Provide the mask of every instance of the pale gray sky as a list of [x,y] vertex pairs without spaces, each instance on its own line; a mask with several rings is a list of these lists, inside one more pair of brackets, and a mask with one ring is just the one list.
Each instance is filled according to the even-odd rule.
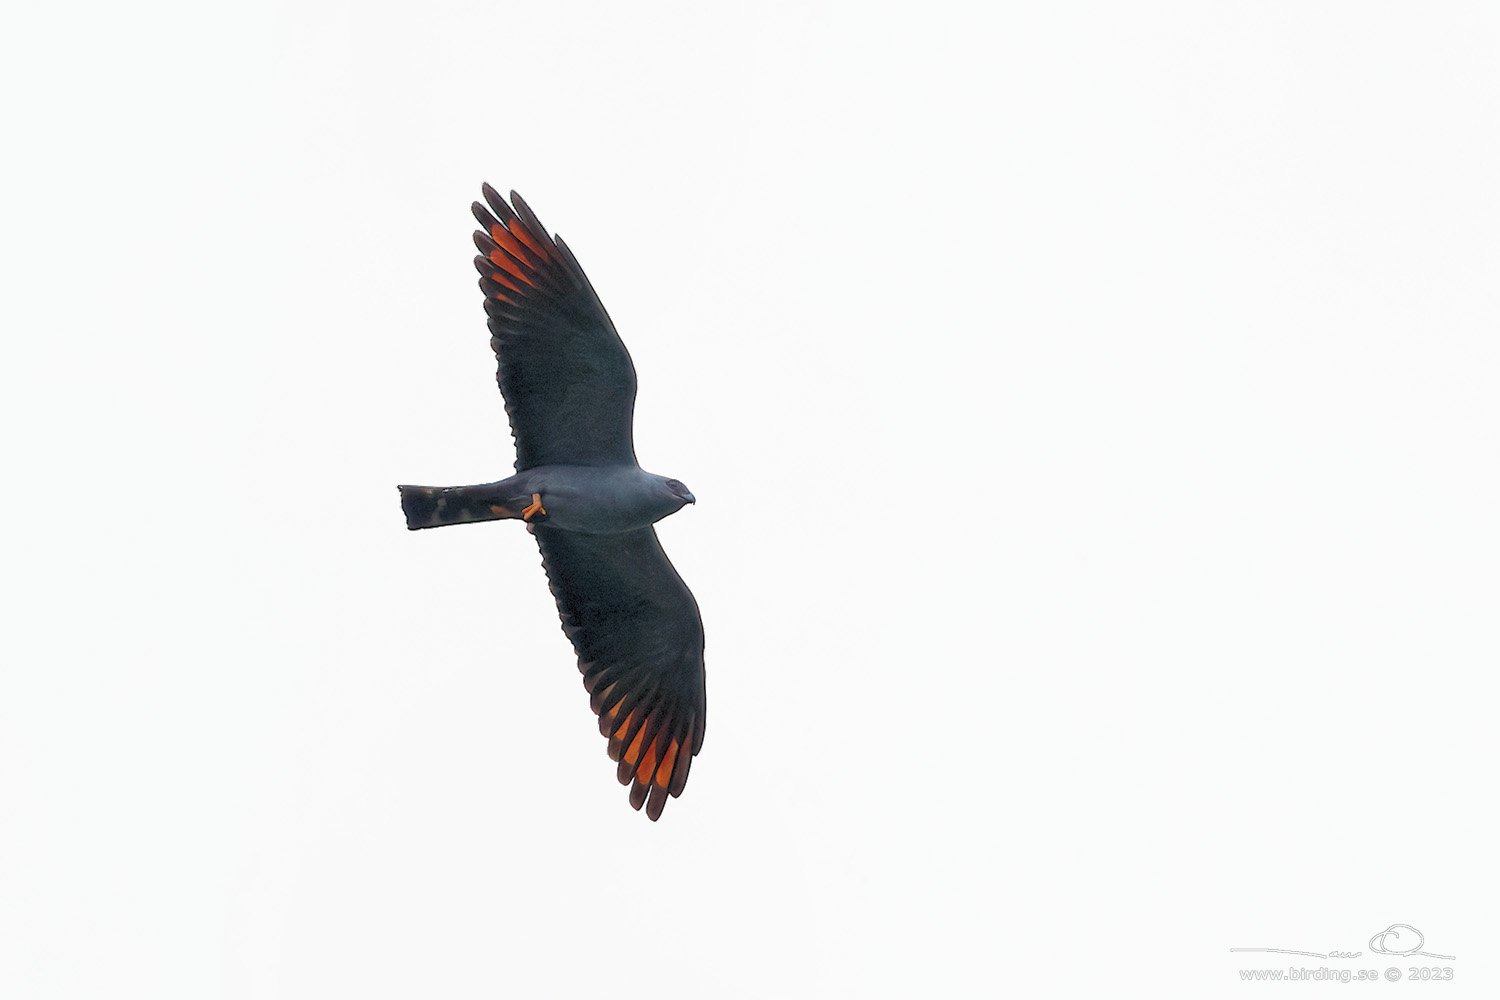
[[[11,17],[1,63],[7,102],[6,574],[15,578],[0,700],[0,996],[26,998],[751,997],[1225,995],[1241,968],[1453,966],[1445,998],[1496,995],[1495,744],[1500,275],[1500,23],[1492,4],[1186,3],[660,5],[306,3],[35,6]],[[394,485],[495,480],[513,461],[472,265],[468,207],[483,180],[519,192],[580,257],[641,373],[636,435],[643,466],[685,480],[700,500],[659,529],[706,619],[710,713],[687,793],[654,825],[629,809],[598,734],[529,536],[510,522],[408,534]],[[1400,921],[1456,962],[1372,955],[1369,936]],[[1230,947],[1364,952],[1358,959],[1248,960]]]

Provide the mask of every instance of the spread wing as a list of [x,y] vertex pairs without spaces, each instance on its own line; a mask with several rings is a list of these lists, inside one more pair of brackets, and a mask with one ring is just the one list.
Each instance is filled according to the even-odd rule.
[[629,354],[584,273],[562,239],[553,240],[523,200],[512,191],[513,210],[487,183],[482,190],[490,210],[475,201],[472,210],[482,229],[473,236],[482,255],[475,258],[494,348],[499,362],[497,377],[517,448],[516,471],[547,464],[597,465],[635,462],[631,429],[637,379]]
[[580,669],[611,758],[619,763],[619,782],[631,785],[630,802],[638,810],[644,802],[649,818],[658,819],[669,795],[678,797],[685,786],[692,758],[702,748],[706,708],[703,627],[695,599],[667,558],[652,527],[612,535],[590,535],[531,524],[565,632],[576,648]]

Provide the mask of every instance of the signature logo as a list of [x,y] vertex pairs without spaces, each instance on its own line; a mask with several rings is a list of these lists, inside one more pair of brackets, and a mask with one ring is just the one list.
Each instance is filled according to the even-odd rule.
[[[1368,946],[1371,953],[1401,957],[1416,955],[1449,961],[1457,960],[1455,956],[1432,953],[1421,950],[1425,944],[1425,937],[1420,930],[1409,924],[1398,923],[1378,932],[1369,939]],[[1283,954],[1322,958],[1355,958],[1364,953],[1334,950],[1327,953],[1277,948],[1231,948],[1230,952],[1253,952]]]
[[[1425,943],[1425,936],[1416,928],[1407,924],[1394,924],[1370,938],[1369,948],[1374,953],[1397,956],[1419,955],[1427,957],[1454,961],[1456,956],[1435,954],[1420,950]],[[1391,943],[1401,944],[1403,928],[1416,938],[1415,943],[1408,948],[1403,949],[1390,947]]]

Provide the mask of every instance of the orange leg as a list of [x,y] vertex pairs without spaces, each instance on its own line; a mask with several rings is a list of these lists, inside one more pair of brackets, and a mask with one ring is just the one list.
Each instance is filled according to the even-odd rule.
[[525,508],[522,513],[523,519],[527,521],[531,520],[533,516],[539,513],[544,515],[548,512],[542,506],[540,494],[532,493],[532,503]]

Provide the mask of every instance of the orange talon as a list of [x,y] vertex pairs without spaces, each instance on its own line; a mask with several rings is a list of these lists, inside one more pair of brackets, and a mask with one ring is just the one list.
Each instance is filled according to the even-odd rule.
[[523,510],[522,515],[524,520],[530,521],[534,515],[539,514],[546,515],[546,512],[541,503],[540,493],[532,493],[532,503]]

